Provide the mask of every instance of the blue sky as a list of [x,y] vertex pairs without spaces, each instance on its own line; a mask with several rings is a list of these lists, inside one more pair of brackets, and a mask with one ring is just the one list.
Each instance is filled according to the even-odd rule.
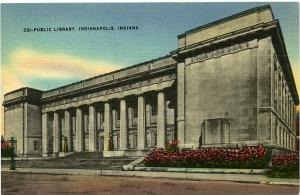
[[[2,85],[5,92],[24,86],[46,90],[76,81],[155,58],[166,55],[171,51],[177,48],[177,35],[196,27],[250,8],[267,4],[261,2],[253,3],[200,3],[164,3],[99,4],[1,4],[1,53]],[[272,7],[275,18],[279,19],[299,91],[299,29],[299,3],[269,3]],[[118,25],[139,25],[139,30],[133,31],[54,32],[37,32],[27,33],[23,32],[23,27],[42,27],[95,26],[116,26]]]

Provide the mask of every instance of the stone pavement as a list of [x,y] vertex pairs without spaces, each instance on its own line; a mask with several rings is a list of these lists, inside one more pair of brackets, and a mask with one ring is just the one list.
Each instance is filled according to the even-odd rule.
[[2,180],[1,193],[5,195],[51,195],[55,194],[98,195],[175,195],[239,195],[297,195],[299,191],[299,186],[272,185],[223,181],[201,181],[185,180],[162,178],[138,177],[107,176],[89,175],[61,175],[55,174],[4,172],[1,175]]
[[299,179],[289,179],[273,178],[269,178],[264,175],[258,175],[236,174],[224,174],[202,173],[196,173],[174,172],[166,172],[144,171],[132,171],[110,170],[99,170],[77,169],[67,169],[33,168],[17,168],[16,170],[12,171],[7,168],[2,167],[1,172],[9,172],[32,173],[43,173],[48,174],[71,175],[91,175],[95,176],[99,175],[114,176],[137,177],[141,177],[164,178],[178,179],[191,180],[204,180],[227,181],[241,182],[254,183],[269,184],[280,185],[284,185],[299,186]]

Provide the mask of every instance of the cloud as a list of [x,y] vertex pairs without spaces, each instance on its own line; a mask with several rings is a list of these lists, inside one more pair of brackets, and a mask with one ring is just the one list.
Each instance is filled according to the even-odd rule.
[[8,68],[3,68],[1,71],[1,78],[2,92],[4,93],[20,88],[25,86],[26,84],[18,77],[19,76],[15,74]]
[[[36,81],[54,81],[58,80],[63,82],[64,80],[69,81],[70,79],[77,80],[83,79],[102,74],[118,69],[122,68],[121,66],[113,64],[103,61],[89,60],[74,56],[63,54],[56,53],[52,54],[39,52],[31,49],[17,49],[9,57],[9,64],[1,64],[1,96],[0,100],[2,101],[5,93],[15,90],[22,87],[31,87],[39,89],[40,83],[32,84],[29,86],[33,79]],[[2,134],[4,128],[1,122],[1,127],[0,134]],[[3,109],[1,109],[1,119],[3,119]]]
[[[71,79],[78,80],[87,78],[112,71],[122,67],[108,62],[102,61],[89,60],[74,56],[62,54],[57,53],[53,54],[44,53],[35,51],[31,49],[18,49],[13,52],[10,56],[9,64],[2,65],[2,80],[3,92],[5,93],[18,88],[26,86],[31,79],[38,80],[53,80],[57,79],[62,80],[69,80]],[[29,87],[35,87],[34,85]]]
[[12,54],[12,60],[11,66],[18,68],[22,72],[31,76],[36,76],[44,78],[59,78],[63,77],[68,78],[84,78],[101,74],[112,71],[121,67],[117,66],[117,65],[102,61],[95,61],[84,59],[77,57],[64,54],[50,54],[42,53],[27,49],[19,49]]

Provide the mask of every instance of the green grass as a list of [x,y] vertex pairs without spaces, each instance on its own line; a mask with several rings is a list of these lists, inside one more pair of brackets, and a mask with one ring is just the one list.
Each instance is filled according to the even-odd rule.
[[270,178],[282,178],[295,179],[299,179],[299,170],[270,170],[269,172],[268,170],[267,176]]

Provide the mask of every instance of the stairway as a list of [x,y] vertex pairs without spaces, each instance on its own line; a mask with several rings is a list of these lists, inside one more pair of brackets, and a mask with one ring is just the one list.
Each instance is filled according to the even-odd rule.
[[[80,153],[75,153],[68,156],[64,157],[49,159],[28,160],[24,159],[25,160],[19,160],[15,161],[17,168],[51,168],[72,169],[91,169],[98,170],[103,169],[118,170],[122,170],[122,165],[128,164],[136,159],[136,157],[103,157],[101,152],[78,152]],[[8,167],[10,164],[10,160],[1,160],[2,167]]]

